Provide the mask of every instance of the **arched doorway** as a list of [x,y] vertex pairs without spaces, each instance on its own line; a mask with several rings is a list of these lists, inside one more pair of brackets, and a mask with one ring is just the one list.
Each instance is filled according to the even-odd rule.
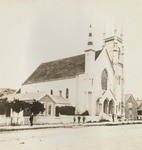
[[107,114],[108,114],[108,99],[105,99],[103,107],[103,112]]
[[114,101],[112,99],[109,103],[109,114],[114,114]]

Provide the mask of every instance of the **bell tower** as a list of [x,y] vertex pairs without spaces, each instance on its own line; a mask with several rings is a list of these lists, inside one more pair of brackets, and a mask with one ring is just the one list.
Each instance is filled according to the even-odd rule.
[[116,110],[121,116],[124,112],[123,108],[124,94],[124,74],[123,72],[124,68],[123,59],[124,51],[123,40],[123,36],[122,32],[118,37],[117,30],[118,29],[114,29],[114,35],[112,37],[106,38],[104,40],[104,47],[107,51],[110,58],[110,60],[114,70],[114,79],[113,88],[113,92],[117,100],[117,106]]
[[94,72],[91,71],[93,71],[95,58],[95,52],[93,42],[93,38],[91,37],[93,37],[91,29],[91,24],[90,26],[90,31],[88,37],[87,49],[85,51],[85,74],[90,75]]
[[87,102],[88,107],[87,105],[87,107],[90,115],[94,115],[94,109],[93,98],[93,94],[94,90],[93,92],[94,78],[94,71],[95,67],[94,69],[95,59],[95,52],[93,42],[93,37],[91,29],[91,24],[90,27],[90,31],[88,37],[87,49],[85,51],[85,99]]

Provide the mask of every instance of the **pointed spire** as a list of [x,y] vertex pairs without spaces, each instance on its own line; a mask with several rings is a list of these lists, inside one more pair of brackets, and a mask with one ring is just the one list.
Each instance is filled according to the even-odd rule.
[[104,41],[106,37],[106,33],[104,32],[103,32],[103,37]]
[[89,33],[88,38],[87,50],[92,49],[93,51],[93,44],[92,31],[92,27],[90,23],[90,29]]
[[105,29],[105,25],[104,25],[103,38],[103,47],[105,47],[105,42],[106,34]]
[[117,29],[115,27],[114,32],[114,36],[118,35],[117,34]]
[[123,39],[123,27],[121,25],[121,29],[120,38]]
[[117,29],[118,25],[117,20],[115,20],[114,31],[114,36],[117,36]]
[[114,43],[117,44],[117,28],[115,26],[114,31]]

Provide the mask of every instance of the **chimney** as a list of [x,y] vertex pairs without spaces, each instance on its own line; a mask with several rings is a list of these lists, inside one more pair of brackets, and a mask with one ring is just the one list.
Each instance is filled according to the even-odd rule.
[[62,96],[62,90],[59,91],[59,96]]

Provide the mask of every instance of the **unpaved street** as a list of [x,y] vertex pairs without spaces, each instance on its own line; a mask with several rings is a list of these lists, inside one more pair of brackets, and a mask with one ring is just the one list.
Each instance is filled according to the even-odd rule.
[[0,132],[0,145],[1,149],[6,150],[142,150],[142,125],[125,125],[123,126],[105,126],[87,127],[77,128],[79,127],[73,128],[68,128],[46,129],[34,130],[20,131],[4,132]]

